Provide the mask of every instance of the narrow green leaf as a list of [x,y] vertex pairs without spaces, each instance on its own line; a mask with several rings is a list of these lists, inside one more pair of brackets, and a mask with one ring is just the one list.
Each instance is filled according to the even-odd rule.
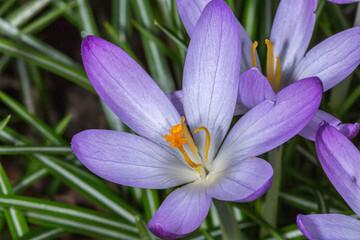
[[156,21],[155,22],[155,26],[156,26],[170,38],[176,45],[178,47],[185,52],[187,51],[187,47],[183,41],[173,32],[169,29],[164,26]]
[[153,235],[150,233],[146,225],[142,220],[140,217],[141,216],[135,216],[136,222],[140,236],[141,239],[144,240],[149,240],[154,239]]
[[80,65],[69,57],[40,40],[30,35],[21,33],[19,29],[13,26],[9,23],[3,19],[0,18],[0,33],[2,33],[13,40],[15,40],[25,44],[37,51],[46,55],[51,58],[61,62],[68,65],[72,66],[75,68],[81,69]]
[[34,16],[49,4],[50,0],[30,0],[32,1],[28,1],[20,6],[19,8],[12,12],[11,13],[7,18],[7,20],[10,24],[14,26],[18,26],[22,25]]
[[65,231],[61,229],[57,228],[53,229],[44,227],[39,227],[30,231],[26,234],[17,240],[46,240],[57,239],[62,235],[64,235]]
[[59,146],[0,146],[0,155],[16,155],[31,154],[35,153],[54,154],[67,154],[72,153],[72,151],[70,147]]
[[220,219],[220,223],[222,231],[222,239],[227,240],[237,240],[244,239],[238,227],[238,224],[235,218],[234,213],[232,209],[229,204],[229,203],[215,199],[213,201],[219,215]]
[[4,2],[2,2],[2,5],[0,7],[0,16],[2,16],[16,1],[17,0],[8,0]]
[[[171,92],[175,90],[175,86],[170,70],[163,53],[159,48],[155,42],[151,39],[142,34],[142,41],[145,52],[147,63],[149,67],[151,75],[155,81],[159,86],[165,93]],[[150,32],[155,32],[154,25],[154,19],[152,11],[148,1],[136,0],[131,2],[134,7],[136,17],[139,23]]]
[[26,211],[41,213],[51,216],[58,216],[66,219],[73,220],[90,224],[96,226],[102,226],[109,229],[128,232],[133,233],[137,233],[137,227],[121,222],[117,217],[113,216],[109,216],[95,211],[66,204],[50,201],[34,198],[15,196],[0,196],[0,205],[7,207],[14,207],[19,210]]
[[60,17],[67,11],[77,6],[77,4],[75,0],[72,1],[68,3],[64,3],[61,7],[58,7],[54,8],[43,14],[38,18],[37,19],[30,22],[20,30],[20,35],[22,34],[35,33],[39,32],[45,28],[56,20]]
[[[4,208],[4,214],[11,234],[13,239],[16,239],[20,237],[28,232],[28,228],[27,223],[21,211],[15,210],[15,208],[11,206]],[[7,176],[1,164],[0,165],[0,191],[2,196],[11,195],[13,195],[13,191]]]
[[66,141],[64,140],[60,137],[49,127],[39,119],[35,116],[30,113],[20,104],[9,96],[4,93],[5,92],[0,91],[0,101],[1,101],[21,118],[26,122],[33,127],[41,134],[47,139],[56,145],[66,145]]
[[0,122],[0,132],[3,130],[10,120],[11,119],[11,115],[8,115],[5,119]]
[[75,67],[66,65],[59,61],[42,54],[36,51],[30,49],[24,46],[20,46],[12,42],[0,38],[0,52],[11,55],[11,56],[19,58],[34,64],[43,68],[53,73],[63,77],[93,92],[95,92],[86,76],[85,72]]
[[57,123],[54,128],[55,129],[55,133],[60,136],[62,135],[68,126],[71,120],[72,116],[69,114],[68,114]]
[[[263,207],[264,211],[263,214],[263,218],[273,227],[277,227],[277,222],[278,202],[280,189],[282,169],[282,161],[283,147],[282,145],[270,151],[268,155],[269,162],[273,168],[274,172],[272,184],[270,190],[266,194],[265,202]],[[265,229],[262,229],[260,234],[263,238],[268,233]]]
[[245,6],[244,15],[243,19],[244,27],[249,35],[251,39],[254,39],[256,34],[257,26],[257,22],[256,9],[258,4],[258,0],[253,0],[251,1],[246,1]]
[[43,168],[22,177],[20,181],[15,184],[13,188],[14,193],[20,193],[35,182],[36,181],[43,177],[45,177],[49,172],[47,169]]
[[23,60],[17,59],[16,62],[16,68],[18,75],[18,77],[20,81],[22,93],[23,103],[25,107],[31,114],[35,114],[35,105],[34,100],[32,94],[31,83],[29,73],[26,64]]
[[92,13],[89,1],[81,0],[77,0],[79,11],[83,28],[86,32],[87,33],[83,35],[94,35],[99,36],[99,32],[96,25],[93,14]]
[[238,207],[243,213],[269,232],[272,236],[279,240],[285,240],[279,232],[274,228],[264,219],[260,216],[254,211],[250,208],[248,204],[239,203],[234,205],[234,206]]
[[157,190],[149,189],[143,189],[143,205],[145,209],[146,215],[146,220],[149,221],[159,207],[160,206],[159,202],[159,198]]

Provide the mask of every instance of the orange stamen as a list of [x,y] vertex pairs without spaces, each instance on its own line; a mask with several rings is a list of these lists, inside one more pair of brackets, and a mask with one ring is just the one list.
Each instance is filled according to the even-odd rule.
[[277,92],[278,90],[279,85],[281,76],[281,70],[280,59],[277,55],[276,59],[277,61],[276,69],[276,73],[275,82],[274,91]]
[[271,85],[273,85],[274,75],[274,57],[273,44],[267,39],[266,38],[265,42],[267,46],[267,78],[269,81]]
[[205,155],[205,159],[208,160],[208,155],[210,144],[210,134],[207,128],[203,126],[198,128],[193,132],[196,133],[201,130],[204,130],[206,134],[205,139],[205,144],[204,149]]
[[256,59],[255,54],[256,49],[258,45],[258,42],[256,41],[255,40],[252,46],[252,61],[253,67],[257,67]]

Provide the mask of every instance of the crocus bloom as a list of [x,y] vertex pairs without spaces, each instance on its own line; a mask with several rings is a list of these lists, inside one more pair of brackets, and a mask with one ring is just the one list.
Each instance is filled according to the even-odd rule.
[[[256,67],[259,63],[256,52],[257,41],[253,44],[243,27],[239,24],[242,46],[242,59],[241,68],[242,76],[240,77],[238,105],[236,114],[241,114],[266,99],[272,99],[277,91],[290,84],[304,78],[315,76],[320,78],[324,86],[325,92],[346,78],[360,63],[360,27],[351,28],[330,37],[314,47],[306,53],[313,31],[315,20],[314,12],[317,6],[317,0],[281,0],[273,24],[270,36],[270,40],[266,40],[268,51],[266,68],[267,78],[263,76]],[[355,137],[360,128],[360,124],[340,124],[340,120],[323,111],[319,110],[311,121],[299,134],[314,141],[318,125],[324,120],[336,127],[349,138]],[[177,0],[178,9],[184,25],[190,37],[192,37],[194,27],[203,9],[211,0]],[[179,111],[183,111],[181,104],[181,92],[173,92],[169,97],[174,103]]]
[[[360,161],[360,152],[341,132],[327,123],[323,123],[319,128],[316,137],[316,149],[319,159],[324,170],[329,179],[339,193],[355,213],[360,217],[360,187],[359,183]],[[360,221],[348,216],[337,214],[316,214],[312,215],[297,215],[297,221],[298,227],[307,238],[315,240],[355,240],[359,239],[360,233]]]
[[139,135],[107,130],[89,130],[76,134],[72,140],[72,150],[83,164],[94,173],[113,182],[133,187],[161,189],[183,185],[167,197],[148,224],[149,229],[158,237],[170,239],[183,237],[198,228],[208,213],[212,198],[229,201],[251,201],[259,197],[267,191],[271,184],[273,171],[269,164],[256,156],[268,151],[288,140],[300,131],[313,116],[321,101],[322,85],[318,78],[308,78],[280,91],[274,101],[265,101],[255,107],[242,117],[228,133],[236,102],[240,60],[240,37],[237,22],[230,9],[222,0],[216,0],[209,4],[204,10],[195,28],[188,50],[184,67],[183,90],[185,116],[181,117],[175,107],[145,71],[121,49],[106,41],[94,36],[88,36],[82,43],[82,56],[85,69],[92,84],[99,95],[118,117]]

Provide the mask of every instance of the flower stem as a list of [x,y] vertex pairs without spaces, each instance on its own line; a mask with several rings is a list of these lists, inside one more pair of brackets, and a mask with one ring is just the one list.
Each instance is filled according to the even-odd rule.
[[[263,218],[273,227],[276,227],[277,221],[277,216],[278,202],[279,194],[281,179],[281,169],[282,159],[283,147],[282,145],[269,152],[269,162],[273,168],[274,172],[272,185],[266,195],[264,206]],[[261,227],[260,235],[265,236],[269,232],[265,229]]]
[[214,199],[214,203],[217,210],[220,218],[220,222],[222,233],[222,239],[225,240],[236,240],[245,239],[242,235],[238,226],[238,224],[235,218],[234,213],[232,209],[230,204],[226,202]]

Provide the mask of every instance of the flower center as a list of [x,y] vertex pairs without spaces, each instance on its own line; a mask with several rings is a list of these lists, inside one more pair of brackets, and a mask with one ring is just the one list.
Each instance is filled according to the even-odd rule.
[[[170,135],[166,134],[164,137],[166,141],[170,143],[170,147],[176,147],[183,154],[185,162],[199,173],[201,177],[205,179],[207,174],[211,169],[208,159],[208,154],[210,146],[210,134],[207,128],[203,126],[198,128],[193,132],[196,133],[201,130],[205,131],[206,136],[205,137],[205,147],[204,145],[205,158],[204,160],[200,157],[198,148],[195,144],[193,139],[190,133],[185,125],[185,118],[186,117],[182,116],[181,123],[174,126],[169,130]],[[193,161],[185,150],[183,146],[186,142],[191,151],[193,155]]]
[[[267,78],[272,86],[275,92],[279,91],[278,90],[279,85],[281,76],[281,71],[280,60],[278,56],[276,56],[276,63],[277,61],[275,75],[274,72],[274,65],[275,67],[274,60],[274,56],[273,45],[270,40],[266,39],[265,43],[267,46],[267,65],[266,63]],[[252,46],[252,59],[253,67],[257,67],[257,65],[255,55],[255,51],[258,45],[258,41],[255,41]]]

